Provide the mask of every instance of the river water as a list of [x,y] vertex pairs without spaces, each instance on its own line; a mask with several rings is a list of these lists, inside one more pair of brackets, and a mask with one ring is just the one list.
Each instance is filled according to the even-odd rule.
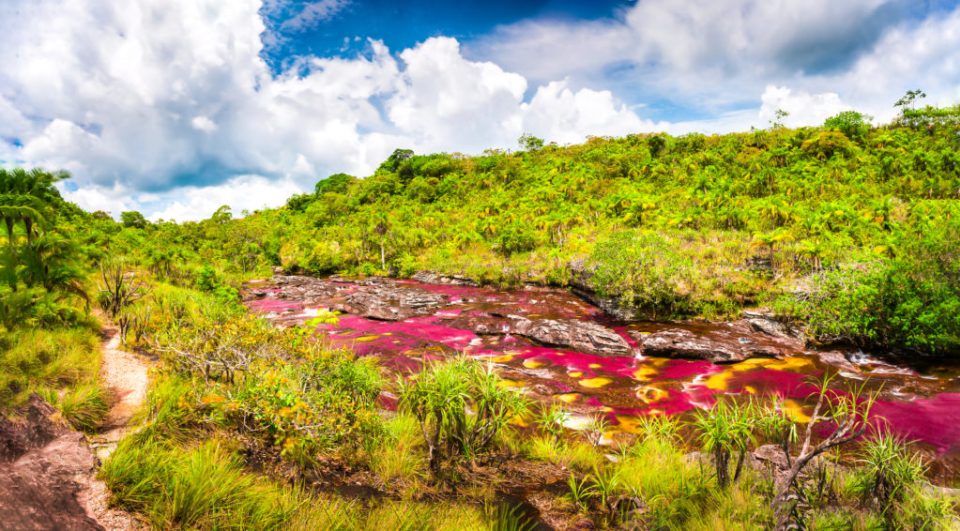
[[[909,367],[886,362],[876,357],[853,351],[814,351],[798,342],[775,358],[759,357],[735,363],[714,363],[708,360],[650,356],[644,352],[644,338],[660,333],[678,331],[723,346],[768,341],[766,334],[725,323],[699,322],[614,322],[598,308],[562,289],[536,288],[508,291],[482,287],[383,279],[360,281],[298,277],[280,277],[248,286],[246,306],[282,325],[303,324],[325,308],[342,311],[337,323],[317,325],[318,334],[336,346],[348,347],[360,355],[377,356],[382,365],[395,372],[416,371],[425,361],[442,359],[460,352],[493,363],[508,386],[520,388],[537,399],[561,402],[569,412],[569,428],[584,429],[598,413],[609,419],[608,438],[635,431],[639,417],[658,414],[676,415],[711,406],[720,395],[778,395],[788,413],[799,423],[810,419],[817,379],[836,373],[832,386],[842,391],[862,386],[879,396],[872,413],[876,424],[916,443],[928,456],[936,475],[954,477],[960,463],[960,369],[944,366]],[[631,350],[615,356],[552,345],[515,334],[491,329],[490,323],[515,320],[599,323],[623,338]],[[384,315],[384,311],[406,306],[398,315]],[[380,295],[379,308],[364,306]],[[364,295],[362,304],[351,304],[357,294]],[[395,398],[386,394],[384,401],[389,407]],[[419,298],[431,302],[421,306]]]

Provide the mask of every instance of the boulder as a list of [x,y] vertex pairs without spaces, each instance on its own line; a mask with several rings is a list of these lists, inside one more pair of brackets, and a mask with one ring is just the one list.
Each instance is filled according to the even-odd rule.
[[432,284],[441,284],[461,286],[475,287],[479,285],[471,279],[458,275],[446,275],[428,271],[419,271],[410,278],[423,283]]
[[633,355],[633,350],[624,338],[611,329],[592,321],[584,321],[572,319],[551,319],[533,320],[521,318],[511,320],[510,329],[513,334],[528,338],[544,345],[559,347],[601,355]]
[[650,356],[702,359],[717,363],[733,363],[756,357],[772,357],[777,358],[802,352],[802,343],[792,338],[784,336],[772,336],[756,330],[749,322],[741,320],[729,323],[678,323],[674,326],[645,335],[633,331],[632,336],[643,346],[644,354]]
[[592,321],[586,321],[574,319],[533,319],[512,315],[507,316],[484,314],[472,314],[450,319],[447,324],[454,327],[468,329],[479,335],[502,335],[511,334],[525,338],[542,345],[607,356],[632,356],[634,352],[624,338],[611,329]]
[[352,313],[375,319],[395,321],[407,319],[416,316],[433,314],[446,300],[445,296],[417,288],[393,285],[374,285],[364,287],[347,296],[344,306],[346,310]]

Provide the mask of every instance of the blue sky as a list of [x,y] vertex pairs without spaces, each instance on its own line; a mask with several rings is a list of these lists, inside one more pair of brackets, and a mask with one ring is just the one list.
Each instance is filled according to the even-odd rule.
[[365,176],[398,146],[425,152],[478,153],[487,148],[515,149],[519,135],[529,133],[563,144],[583,141],[586,137],[660,131],[676,134],[725,132],[768,126],[778,108],[788,111],[790,126],[817,124],[841,110],[859,109],[883,123],[894,116],[893,102],[908,89],[922,88],[934,105],[960,102],[960,8],[957,0],[683,0],[492,2],[317,0],[5,0],[0,3],[0,164],[66,169],[73,175],[63,193],[86,208],[113,212],[136,209],[155,219],[200,219],[227,203],[237,211],[281,204],[290,194],[312,189],[315,181],[338,171]]
[[264,55],[276,71],[280,71],[285,59],[298,55],[332,56],[365,51],[367,38],[382,40],[389,48],[398,50],[410,47],[431,37],[442,36],[453,37],[464,42],[486,35],[498,26],[529,19],[574,20],[611,17],[616,10],[629,6],[632,2],[620,0],[574,1],[570,0],[462,2],[427,0],[399,2],[386,0],[342,2],[330,2],[329,16],[317,19],[301,27],[293,28],[288,25],[306,7],[317,3],[304,0],[285,3],[277,9],[263,9],[270,31],[282,34],[287,40],[281,45],[268,50]]

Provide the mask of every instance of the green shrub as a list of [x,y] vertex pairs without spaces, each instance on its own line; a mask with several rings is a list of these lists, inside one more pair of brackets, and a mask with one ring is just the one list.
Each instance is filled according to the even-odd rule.
[[616,232],[597,244],[589,261],[589,266],[592,273],[591,284],[600,294],[618,298],[622,304],[637,309],[652,318],[663,318],[689,313],[691,307],[686,291],[690,283],[691,267],[689,261],[678,252],[677,243],[654,233],[636,230]]
[[488,367],[475,360],[459,358],[445,363],[436,363],[423,368],[416,378],[399,382],[401,409],[415,417],[421,426],[431,468],[434,472],[438,472],[442,462],[463,458],[472,459],[489,449],[498,432],[506,426],[508,421],[526,410],[526,402],[519,394],[501,387],[499,377]]
[[850,139],[855,140],[863,138],[870,131],[870,117],[859,112],[850,110],[852,111],[844,111],[827,119],[824,124],[824,128],[840,131]]

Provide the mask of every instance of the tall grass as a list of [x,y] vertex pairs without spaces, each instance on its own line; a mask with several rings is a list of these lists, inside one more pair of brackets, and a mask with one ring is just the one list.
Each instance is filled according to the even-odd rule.
[[30,394],[37,393],[60,410],[62,416],[77,429],[89,432],[97,428],[105,417],[108,410],[108,403],[106,394],[98,380],[101,358],[97,337],[90,328],[26,329],[16,331],[3,338],[0,349],[0,413],[5,408],[14,408],[24,403]]

